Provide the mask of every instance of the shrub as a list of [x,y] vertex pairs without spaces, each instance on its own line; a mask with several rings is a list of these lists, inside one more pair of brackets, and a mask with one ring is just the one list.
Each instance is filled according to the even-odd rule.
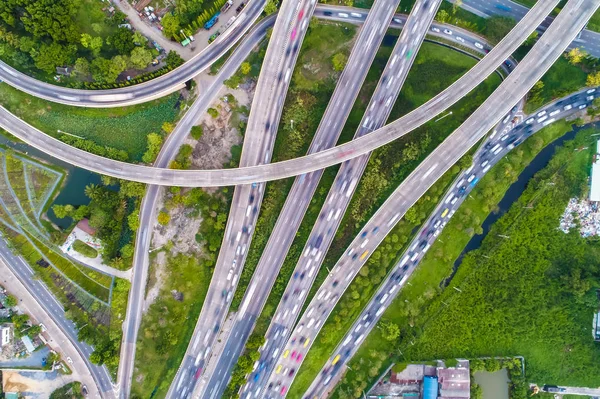
[[167,225],[168,224],[170,220],[170,216],[168,213],[164,212],[160,212],[157,219],[159,224],[163,225]]
[[79,253],[89,258],[95,258],[99,255],[98,254],[97,250],[88,245],[82,241],[78,239],[74,241],[73,245],[73,249]]
[[198,125],[197,126],[193,126],[190,133],[192,138],[196,140],[198,140],[202,137],[203,133],[203,129],[202,126]]

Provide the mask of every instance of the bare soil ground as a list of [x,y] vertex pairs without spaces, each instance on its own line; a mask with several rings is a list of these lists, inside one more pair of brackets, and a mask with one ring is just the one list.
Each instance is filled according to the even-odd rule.
[[[225,87],[220,91],[218,100],[210,106],[218,111],[219,115],[215,119],[207,113],[200,120],[198,124],[203,127],[203,135],[198,141],[189,136],[184,143],[193,146],[192,159],[192,169],[211,169],[220,168],[229,163],[231,159],[231,148],[236,145],[241,145],[243,140],[239,130],[239,124],[247,119],[242,107],[250,107],[254,85],[244,85],[242,89],[229,89]],[[201,247],[196,240],[196,234],[202,222],[202,217],[196,214],[193,209],[189,209],[179,206],[169,211],[170,221],[166,226],[156,225],[153,233],[151,249],[156,249],[173,244],[169,254],[173,256],[179,253],[201,255]],[[167,254],[161,251],[152,262],[152,267],[150,281],[144,305],[145,312],[160,294],[161,286],[165,273]],[[158,204],[158,209],[164,209],[165,200],[169,194],[164,188]],[[231,95],[236,99],[232,102],[226,100]]]
[[29,372],[23,371],[19,372],[9,371],[3,371],[2,376],[3,392],[20,392],[20,397],[36,399],[42,399],[49,398],[52,392],[56,389],[75,381],[73,375],[62,375],[55,372],[48,373],[46,372]]

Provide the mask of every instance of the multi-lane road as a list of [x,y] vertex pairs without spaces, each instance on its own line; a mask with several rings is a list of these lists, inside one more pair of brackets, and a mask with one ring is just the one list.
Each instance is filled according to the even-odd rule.
[[[169,397],[184,398],[193,394],[199,396],[204,392],[206,377],[200,378],[210,367],[211,348],[215,346],[217,338],[227,314],[253,235],[253,231],[263,197],[265,184],[253,183],[236,186],[233,197],[224,236],[208,291],[195,329],[183,361],[169,391]],[[270,161],[284,101],[301,44],[306,32],[316,4],[316,0],[306,0],[298,2],[288,1],[282,3],[269,43],[253,99],[244,141],[240,163],[240,167],[250,167]],[[226,384],[220,382],[210,390],[218,390]],[[241,314],[249,304],[245,303],[240,310]]]
[[[237,185],[284,178],[311,172],[363,155],[402,136],[422,125],[458,101],[498,68],[540,24],[556,2],[545,2],[538,2],[513,30],[476,65],[467,73],[448,88],[422,106],[394,122],[369,134],[344,144],[290,160],[253,166],[244,166],[234,169],[196,170],[171,170],[131,164],[106,159],[69,146],[43,133],[22,121],[5,109],[0,107],[0,126],[20,139],[52,156],[83,168],[114,177],[151,184],[187,187],[194,186],[214,186]],[[258,106],[264,106],[264,101],[258,101]],[[285,80],[285,69],[280,79]],[[273,124],[269,123],[268,129],[273,129]],[[278,97],[283,101],[284,93]],[[266,123],[261,129],[267,129]]]
[[[261,357],[244,390],[248,397],[257,396],[266,387],[268,378],[275,367],[274,360],[282,350],[288,338],[322,262],[349,202],[370,156],[365,155],[344,163],[338,173],[318,219],[313,227],[291,279],[284,293],[266,336],[266,343],[261,352]],[[416,2],[411,14],[391,54],[387,65],[368,105],[355,137],[360,137],[384,125],[389,115],[422,42],[427,32],[441,1],[425,0]],[[297,231],[297,226],[293,226],[289,232],[291,236],[287,245],[277,245],[280,238],[286,236],[281,232],[271,234],[278,252],[275,266],[269,258],[271,269],[269,273],[277,272]],[[264,276],[257,273],[254,278],[261,280]],[[284,220],[280,228],[284,229],[288,222]],[[282,392],[286,390],[287,386],[278,387]],[[288,373],[294,373],[296,369],[290,369]],[[305,213],[305,206],[299,216]],[[308,178],[315,173],[305,176]]]
[[[277,222],[263,251],[248,289],[241,302],[247,305],[233,321],[222,349],[214,356],[219,356],[217,364],[213,372],[208,376],[207,391],[212,395],[221,396],[223,386],[222,381],[227,379],[251,332],[255,322],[263,307],[278,274],[286,255],[322,175],[322,170],[296,178],[279,215]],[[357,37],[347,64],[338,81],[329,103],[309,148],[309,153],[333,146],[337,141],[372,62],[384,37],[387,27],[398,4],[397,0],[378,0],[374,5]]]
[[164,75],[144,83],[123,88],[104,90],[86,90],[67,88],[39,81],[14,69],[0,60],[0,80],[18,89],[36,97],[63,104],[82,107],[118,107],[141,103],[161,97],[183,88],[186,82],[208,68],[241,39],[260,15],[266,4],[266,0],[252,0],[237,17],[234,23],[210,45],[183,65]]
[[[321,370],[308,391],[309,397],[318,396],[329,389],[336,379],[338,371],[343,368],[343,364],[351,358],[358,349],[358,345],[374,326],[401,289],[447,223],[481,178],[510,151],[534,133],[551,123],[585,110],[600,93],[599,88],[586,89],[542,107],[526,118],[521,112],[511,111],[492,132],[475,154],[472,167],[461,173],[453,183],[431,215],[418,231],[397,264],[392,269],[371,300],[365,307],[333,353],[331,357]],[[332,368],[332,364],[338,354],[340,356]]]
[[[156,219],[157,202],[160,194],[160,186],[151,185],[148,188],[141,205],[139,217],[141,227],[136,237],[132,283],[130,290],[119,363],[119,372],[117,378],[117,396],[124,398],[129,396],[134,365],[137,336],[141,322],[143,305],[149,265],[148,254],[151,239],[151,235]],[[166,168],[171,160],[175,157],[181,144],[188,134],[193,126],[214,100],[222,86],[222,82],[234,74],[240,65],[264,38],[268,29],[274,24],[274,18],[266,18],[256,25],[241,42],[208,86],[201,88],[201,93],[179,122],[174,130],[167,138],[154,164],[157,167]]]
[[[513,104],[517,103],[560,55],[577,33],[574,29],[583,27],[586,21],[598,7],[598,2],[593,0],[571,0],[509,78],[447,139],[423,161],[415,171],[403,182],[365,226],[340,259],[318,291],[300,320],[284,350],[278,357],[276,372],[281,364],[281,370],[299,368],[305,355],[324,322],[352,279],[387,234],[404,214],[426,191],[440,177],[496,124],[503,114],[507,114]],[[275,372],[270,375],[269,384],[273,383],[273,387],[289,385],[295,374],[279,374]],[[331,358],[332,370],[338,371],[343,362],[342,355],[351,356],[351,352]],[[282,392],[272,389],[268,397],[282,396]],[[400,286],[400,278],[388,294],[393,294]],[[364,319],[360,328],[368,328],[372,321]],[[363,334],[352,343],[357,347],[364,338]]]
[[[91,374],[103,398],[113,398],[113,388],[110,375],[106,367],[100,367],[91,363],[89,356],[94,350],[91,346],[78,340],[78,328],[71,320],[67,319],[63,307],[48,290],[43,283],[36,278],[34,270],[19,256],[15,256],[7,245],[4,239],[0,239],[0,257],[3,261],[28,291],[35,299],[45,312],[69,339],[77,350]],[[84,370],[78,370],[78,373],[84,373]]]

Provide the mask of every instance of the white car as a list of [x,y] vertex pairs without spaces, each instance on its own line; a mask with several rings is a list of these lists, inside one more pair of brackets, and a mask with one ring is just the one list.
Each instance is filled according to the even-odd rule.
[[448,29],[444,29],[444,33],[448,35],[452,35],[453,32],[452,31]]
[[68,363],[72,365],[73,363],[73,362],[72,358],[68,357],[66,359]]
[[353,12],[352,14],[351,12],[351,16],[352,16],[356,18],[361,18],[361,14]]
[[478,49],[482,49],[484,48],[482,44],[478,42],[474,42],[475,47],[480,48]]
[[431,30],[438,33],[440,32],[440,29],[435,27],[432,27]]
[[457,40],[462,43],[465,43],[465,41],[462,37],[458,36],[456,36],[456,40]]

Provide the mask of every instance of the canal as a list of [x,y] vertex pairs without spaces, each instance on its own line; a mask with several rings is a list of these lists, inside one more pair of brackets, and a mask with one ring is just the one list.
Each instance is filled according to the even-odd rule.
[[[100,175],[80,168],[75,167],[65,162],[49,156],[45,153],[34,148],[25,143],[12,141],[4,135],[0,135],[0,144],[4,145],[31,156],[48,162],[63,169],[67,172],[66,180],[63,184],[58,195],[51,205],[63,205],[67,204],[78,205],[85,205],[89,204],[90,200],[85,194],[85,187],[90,184],[100,184],[101,180]],[[47,213],[48,218],[59,227],[64,229],[69,227],[72,222],[70,218],[66,218],[58,219],[50,207]]]
[[554,154],[556,148],[562,146],[565,141],[572,140],[581,129],[592,127],[600,127],[600,124],[595,123],[582,126],[573,126],[573,129],[544,147],[532,161],[521,173],[516,182],[511,185],[501,200],[498,204],[498,211],[489,214],[482,224],[482,233],[473,236],[454,263],[452,274],[442,283],[447,286],[450,282],[467,252],[478,249],[489,232],[493,224],[506,213],[513,203],[518,200],[521,195],[526,188],[529,181],[534,175],[546,166]]

